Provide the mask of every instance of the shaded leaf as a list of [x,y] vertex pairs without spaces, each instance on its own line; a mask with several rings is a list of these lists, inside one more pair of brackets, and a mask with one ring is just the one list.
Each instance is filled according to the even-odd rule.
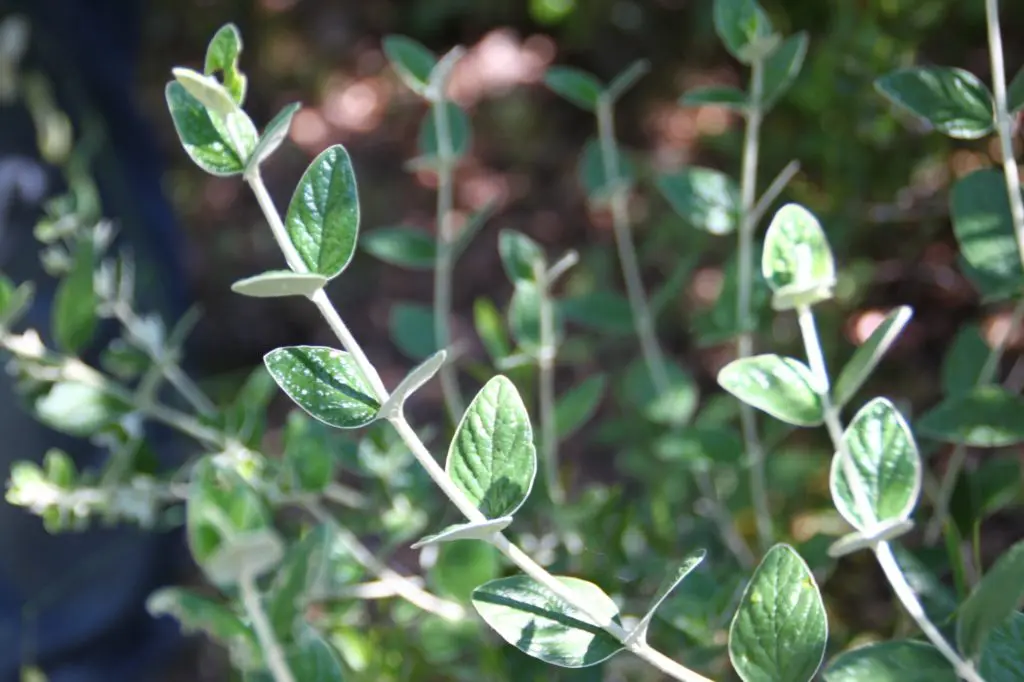
[[[258,134],[251,120],[243,112],[239,111],[225,118],[209,110],[193,96],[177,81],[170,81],[165,88],[165,96],[175,128],[183,147],[193,161],[206,172],[216,176],[229,176],[241,174],[256,145]],[[236,149],[234,140],[238,140],[241,145],[241,149]]]
[[543,250],[537,242],[523,233],[509,229],[503,229],[499,234],[498,249],[505,272],[513,283],[517,283],[522,280],[536,283],[536,268],[545,269],[545,258]]
[[958,611],[956,635],[958,647],[967,657],[974,658],[981,653],[991,632],[1002,625],[1016,613],[1024,596],[1024,540],[1012,546],[1000,556],[963,603]]
[[509,379],[500,375],[491,379],[475,396],[459,424],[446,460],[446,471],[455,483],[488,519],[494,519],[512,515],[525,501],[532,488],[536,471],[536,452],[529,415],[516,388]]
[[437,63],[437,57],[422,44],[405,36],[389,35],[381,42],[384,53],[391,65],[407,87],[421,95],[425,95],[429,86],[431,73]]
[[245,171],[249,173],[258,167],[276,151],[288,136],[293,118],[302,106],[296,101],[285,106],[279,112],[267,125],[263,133],[260,137],[247,163]]
[[[472,128],[468,115],[455,103],[447,100],[443,102],[446,125],[448,129],[448,142],[451,159],[460,159],[468,153],[472,143]],[[436,165],[441,156],[440,139],[438,135],[437,116],[436,109],[441,104],[433,104],[431,109],[424,118],[420,128],[418,140],[418,148],[422,159],[426,159],[428,165]]]
[[592,75],[577,68],[559,66],[555,66],[548,69],[544,78],[545,84],[553,91],[568,101],[587,111],[596,112],[599,99],[604,89],[603,84]]
[[980,327],[976,324],[968,324],[959,329],[943,360],[942,369],[942,385],[944,393],[948,395],[960,395],[970,392],[978,383],[990,352],[990,348],[982,336]]
[[420,361],[429,357],[438,351],[435,335],[434,320],[434,312],[432,308],[421,304],[408,302],[397,302],[392,305],[389,314],[389,331],[392,340],[402,353],[413,360]]
[[679,426],[689,422],[696,410],[699,400],[699,389],[693,375],[675,363],[666,363],[663,391],[654,383],[648,368],[642,360],[638,359],[630,364],[622,388],[622,397],[629,407],[637,410],[652,422]]
[[96,267],[95,253],[92,243],[87,240],[81,240],[77,245],[74,261],[71,270],[59,283],[55,294],[52,311],[52,330],[57,345],[66,352],[73,355],[82,350],[94,336],[98,320],[96,309],[99,301],[94,285],[94,271]]
[[581,382],[564,392],[558,399],[555,406],[555,415],[556,429],[559,439],[567,439],[592,418],[600,404],[605,392],[607,384],[607,374],[599,373],[587,377]]
[[807,31],[802,31],[784,40],[771,54],[765,61],[763,80],[763,105],[766,109],[771,107],[790,87],[801,71],[808,49],[809,37]]
[[950,67],[912,67],[894,71],[875,80],[875,88],[895,105],[928,122],[939,132],[957,139],[978,139],[992,132],[994,122],[992,97],[985,85],[974,75],[966,70]]
[[687,92],[680,98],[678,103],[682,106],[703,106],[710,105],[721,106],[735,111],[746,112],[748,105],[748,98],[746,93],[737,88],[729,86],[706,86],[695,88]]
[[1024,399],[999,386],[986,385],[973,388],[969,392],[947,398],[919,418],[915,427],[920,434],[943,442],[967,445],[974,447],[1001,447],[1024,442],[1024,420],[1020,419],[1024,411]]
[[639,632],[640,641],[646,641],[646,632],[657,610],[679,584],[703,561],[707,553],[703,548],[689,553],[665,579],[652,600],[650,607],[634,628],[634,632]]
[[474,326],[482,342],[493,362],[497,362],[509,356],[512,352],[501,314],[491,300],[484,298],[477,298],[474,303]]
[[913,312],[909,306],[901,306],[890,311],[865,342],[858,348],[839,374],[833,389],[833,401],[836,407],[842,407],[852,398],[868,379],[884,355],[896,340],[911,319]]
[[866,645],[843,653],[836,657],[824,672],[823,679],[827,682],[958,682],[959,678],[948,660],[931,644],[919,641],[899,640]]
[[623,186],[630,186],[636,181],[636,166],[619,147],[615,155],[617,163],[611,165],[615,173],[611,182],[605,167],[601,146],[598,138],[590,138],[586,144],[580,157],[578,172],[581,185],[585,192],[589,201],[596,205],[601,205],[609,200],[614,191]]
[[292,346],[275,349],[264,356],[264,362],[271,375],[283,391],[300,407],[313,417],[336,428],[359,428],[372,422],[377,416],[380,405],[374,397],[374,391],[348,352],[317,346]]
[[656,180],[657,187],[675,211],[690,225],[716,235],[730,234],[740,226],[740,203],[739,189],[735,182],[725,174],[709,168],[691,167],[676,173],[659,175]]
[[962,257],[972,267],[968,274],[982,290],[987,292],[993,288],[1019,290],[1024,283],[1024,278],[1004,176],[1001,171],[993,168],[983,168],[969,173],[955,182],[950,195],[950,208],[954,230]]
[[986,682],[1016,682],[1024,678],[1024,627],[1024,613],[1016,612],[1001,625],[992,630],[987,640],[981,659],[979,671]]
[[635,332],[632,309],[627,299],[618,293],[607,291],[594,291],[558,300],[556,305],[567,321],[598,332],[631,335]]
[[749,64],[759,55],[763,55],[771,44],[773,29],[768,15],[755,0],[714,0],[713,19],[716,32],[730,53],[741,62]]
[[360,244],[364,251],[389,264],[419,270],[433,270],[437,256],[437,245],[434,237],[421,230],[405,226],[375,228],[363,234]]
[[[552,592],[527,576],[522,575],[492,581],[473,591],[473,604],[479,614],[505,641],[531,656],[560,667],[577,668],[595,665],[605,661],[623,648],[621,644],[580,611],[566,604]],[[597,585],[575,578],[556,576],[557,580],[578,596],[581,603],[586,603],[589,611],[605,621],[619,623],[618,607]]]

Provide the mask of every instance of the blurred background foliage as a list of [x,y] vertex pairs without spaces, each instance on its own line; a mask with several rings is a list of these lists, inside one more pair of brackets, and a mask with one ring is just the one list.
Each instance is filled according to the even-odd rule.
[[[313,308],[292,301],[242,298],[230,292],[230,282],[279,265],[279,256],[256,204],[236,179],[219,179],[199,173],[178,145],[162,93],[172,65],[196,66],[211,34],[226,21],[238,23],[245,41],[241,65],[251,78],[247,109],[260,127],[287,102],[302,101],[287,144],[267,167],[264,175],[279,207],[284,207],[301,172],[318,151],[337,142],[349,148],[359,181],[363,231],[405,223],[433,230],[433,177],[405,170],[426,107],[401,85],[380,51],[383,36],[407,34],[440,53],[459,43],[470,51],[455,71],[450,95],[472,116],[473,148],[456,173],[456,208],[462,218],[494,201],[498,209],[456,266],[454,335],[470,357],[483,361],[487,355],[473,328],[473,303],[486,296],[503,311],[512,292],[496,251],[498,230],[511,227],[535,238],[551,255],[579,249],[583,260],[565,286],[570,293],[621,290],[608,215],[588,208],[577,170],[582,148],[595,132],[592,117],[557,98],[540,81],[550,64],[577,65],[607,80],[639,58],[649,59],[653,69],[620,104],[616,131],[641,173],[631,204],[648,286],[655,291],[683,261],[690,266],[682,288],[667,301],[658,330],[672,359],[694,374],[711,411],[717,370],[732,358],[732,346],[702,341],[695,332],[721,293],[734,239],[698,232],[676,215],[650,182],[653,172],[702,164],[737,176],[743,122],[723,108],[679,108],[677,97],[699,84],[745,84],[746,72],[726,54],[712,28],[711,0],[193,0],[152,0],[139,88],[167,150],[167,181],[189,243],[191,284],[206,314],[198,331],[196,358],[209,375],[247,374],[274,345],[332,342]],[[948,189],[953,180],[994,160],[996,140],[956,141],[929,132],[893,111],[873,89],[874,78],[903,65],[938,64],[964,68],[989,81],[983,2],[948,0],[764,0],[780,32],[808,31],[811,44],[802,74],[763,124],[760,189],[793,158],[802,168],[782,199],[803,202],[822,219],[840,266],[839,297],[818,313],[830,366],[838,367],[893,305],[910,304],[916,314],[863,395],[885,395],[919,414],[940,396],[940,367],[958,329],[975,322],[990,345],[999,334],[1013,333],[1005,363],[1017,367],[1024,334],[1006,328],[1007,310],[982,306],[978,292],[959,270],[948,214]],[[573,516],[581,538],[617,538],[617,542],[585,548],[571,569],[610,590],[629,584],[631,592],[652,593],[667,557],[680,556],[711,527],[687,527],[678,519],[689,474],[659,464],[652,473],[644,433],[631,441],[620,398],[608,397],[595,420],[561,450],[575,481]],[[347,645],[346,661],[366,660],[363,679],[480,679],[480,667],[511,679],[599,679],[618,663],[561,676],[507,648],[480,648],[481,629],[423,628],[415,638],[389,629],[362,630],[339,625],[335,642]],[[388,384],[393,385],[413,363],[392,334],[394,311],[407,302],[430,303],[431,274],[389,267],[363,251],[329,292]],[[828,501],[823,433],[790,434],[762,419],[769,441],[773,503],[791,541],[824,559]],[[853,556],[825,586],[837,641],[865,629],[890,634],[899,627],[884,584],[866,559]],[[732,611],[737,583],[712,567],[684,583],[686,609],[668,618],[695,648],[687,660],[698,666],[697,652],[720,653],[722,632],[699,616]],[[563,348],[560,390],[600,371],[616,371],[637,355],[629,327],[607,315],[584,341]],[[1024,4],[1005,2],[1003,26],[1011,75],[1024,60]],[[765,326],[759,347],[801,355],[795,319],[781,315]],[[479,583],[499,570],[495,558],[456,556],[461,552],[490,552],[482,544],[454,543],[437,560],[480,569]],[[1020,535],[1006,515],[986,523],[987,557]],[[444,417],[435,381],[417,402],[419,424]],[[410,490],[429,516],[443,508],[427,485],[402,479],[391,485]],[[742,479],[731,502],[746,534],[753,533]],[[644,528],[646,553],[632,549],[630,529]],[[363,448],[359,467],[383,465]],[[390,613],[400,626],[407,605],[398,603]]]

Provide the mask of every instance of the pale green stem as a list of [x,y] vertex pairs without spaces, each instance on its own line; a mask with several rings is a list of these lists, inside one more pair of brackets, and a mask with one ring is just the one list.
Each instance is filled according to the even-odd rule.
[[[665,358],[657,339],[652,316],[643,284],[637,255],[630,228],[627,202],[628,198],[622,179],[618,177],[619,153],[614,132],[614,116],[613,103],[602,96],[599,102],[597,116],[601,154],[611,209],[613,230],[626,290],[642,355],[653,386],[659,394],[664,394],[670,389]],[[708,504],[711,516],[718,528],[726,545],[744,567],[751,567],[755,560],[746,543],[737,531],[730,513],[720,500],[710,472],[698,468],[694,473],[699,491]]]
[[[629,632],[612,620],[596,616],[591,605],[553,576],[501,533],[495,533],[489,541],[515,565],[567,604],[578,610],[595,624],[624,644],[627,649],[675,679],[685,682],[713,682],[703,676],[638,643],[625,644],[629,641]],[[402,440],[435,484],[469,522],[482,522],[487,520],[485,516],[458,487],[433,457],[419,436],[400,412],[388,419]],[[343,346],[364,376],[368,378],[375,396],[380,404],[384,404],[390,396],[365,354],[323,292],[314,295],[314,301]],[[271,226],[281,221],[270,202],[260,202]]]
[[540,347],[537,355],[539,391],[539,416],[541,427],[541,454],[544,464],[549,495],[553,503],[557,505],[564,503],[565,495],[559,474],[557,425],[555,419],[555,362],[557,351],[555,332],[554,307],[552,302],[550,288],[551,282],[543,267],[537,267],[535,270],[541,297],[540,302]]
[[466,618],[466,611],[461,605],[438,597],[426,591],[404,576],[395,571],[377,559],[352,531],[341,524],[321,506],[315,502],[308,502],[305,506],[308,512],[321,523],[326,524],[341,542],[346,545],[354,559],[372,574],[392,588],[395,594],[417,607],[451,622],[459,621]]
[[[824,421],[849,489],[854,499],[854,508],[866,527],[870,528],[878,523],[877,516],[843,435],[840,411],[830,402],[828,374],[812,310],[806,305],[798,308],[798,319],[805,348],[822,405]],[[872,545],[872,549],[895,594],[904,608],[928,639],[953,666],[958,676],[969,682],[984,682],[970,663],[964,661],[946,641],[942,634],[927,616],[915,592],[907,581],[902,569],[898,564],[888,542],[877,542]]]
[[[437,132],[438,154],[437,165],[438,185],[436,222],[438,236],[434,278],[434,325],[435,341],[439,349],[448,349],[452,343],[451,325],[455,235],[451,219],[454,201],[453,154],[450,125],[446,102],[443,96],[439,96],[432,106],[435,128]],[[444,363],[439,371],[442,392],[450,417],[457,424],[465,410],[458,382],[457,369],[454,363]]]
[[[763,116],[764,65],[762,60],[755,60],[752,65],[749,103],[747,109],[741,173],[741,204],[742,216],[738,238],[738,255],[737,320],[740,328],[737,343],[737,358],[751,357],[754,349],[751,306],[755,260],[753,245],[755,231],[757,226],[756,201],[760,132]],[[741,429],[750,470],[750,486],[759,542],[762,551],[767,551],[774,541],[765,467],[765,452],[759,436],[756,411],[751,405],[740,403]]]
[[[966,461],[967,455],[967,446],[961,443],[955,446],[943,475],[935,498],[933,515],[925,532],[925,542],[930,545],[937,541],[948,518],[949,507],[955,487]],[[1012,334],[1024,321],[1024,297],[1017,302],[1012,314],[1006,334],[999,338],[991,350],[978,376],[976,386],[982,386],[992,383],[995,378],[1007,344]]]
[[1020,257],[1024,265],[1024,200],[1021,193],[1019,174],[1013,148],[1013,124],[1008,105],[1006,78],[1002,40],[999,18],[999,0],[986,0],[986,9],[987,29],[992,72],[992,80],[996,120],[1000,145],[1003,158],[1003,169],[1006,182],[1014,228],[1017,238]]
[[239,587],[244,607],[252,622],[253,627],[262,650],[266,664],[275,682],[296,682],[287,662],[280,643],[277,638],[260,602],[260,596],[255,577],[250,571],[244,571],[240,578]]

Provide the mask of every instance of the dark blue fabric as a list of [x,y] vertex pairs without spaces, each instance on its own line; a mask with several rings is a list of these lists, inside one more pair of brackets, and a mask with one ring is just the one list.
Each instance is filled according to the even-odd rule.
[[[174,580],[187,555],[181,531],[159,534],[126,527],[52,536],[44,532],[38,519],[0,501],[0,682],[16,682],[18,666],[28,660],[42,666],[52,682],[138,682],[152,680],[179,643],[177,624],[167,619],[153,620],[144,611],[145,598],[155,589]],[[55,84],[61,107],[76,121],[88,110],[100,114],[110,142],[93,169],[107,216],[117,223],[122,244],[131,247],[141,270],[151,273],[158,284],[141,295],[172,323],[188,305],[182,257],[183,245],[172,210],[161,190],[162,159],[149,124],[141,117],[134,100],[135,68],[143,3],[136,0],[0,0],[0,19],[13,10],[33,18],[31,65],[43,69]],[[24,111],[0,109],[0,163],[22,174],[17,199],[0,205],[0,247],[7,245],[0,268],[16,275],[38,270],[38,245],[30,235],[40,204],[27,181],[45,175],[48,197],[60,191],[59,174],[39,160],[30,121]],[[4,422],[6,452],[0,452],[4,478],[11,459],[40,459],[47,447],[63,447],[83,466],[97,465],[104,456],[88,443],[48,431],[24,412],[20,417],[13,406],[17,399],[7,385],[0,387],[0,411],[7,415]],[[164,465],[172,466],[184,453],[181,441],[164,428],[149,435]],[[32,312],[32,323],[45,335],[52,282],[41,281],[39,303]]]

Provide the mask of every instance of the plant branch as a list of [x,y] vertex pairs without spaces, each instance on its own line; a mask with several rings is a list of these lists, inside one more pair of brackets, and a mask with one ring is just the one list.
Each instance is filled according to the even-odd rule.
[[[713,682],[707,678],[637,643],[629,643],[629,633],[614,621],[598,618],[589,605],[500,533],[495,533],[489,541],[514,564],[565,603],[575,608],[637,655],[675,679],[685,682]],[[388,419],[402,440],[435,484],[469,522],[484,522],[486,518],[457,486],[433,457],[402,412],[398,413]],[[379,403],[384,404],[390,396],[367,357],[322,290],[313,297],[314,302],[360,370],[369,381]],[[280,219],[270,203],[260,202],[270,225],[280,224]]]
[[[824,421],[849,489],[854,499],[854,506],[859,516],[868,527],[878,524],[878,520],[845,439],[839,411],[831,402],[829,395],[829,379],[812,310],[807,306],[801,306],[798,310],[799,324],[808,360],[815,377],[824,415]],[[954,667],[959,677],[970,682],[984,682],[971,665],[962,659],[946,641],[942,634],[927,616],[915,592],[907,581],[903,571],[896,561],[888,542],[875,542],[871,548],[897,597],[907,612],[930,641]]]
[[540,347],[537,354],[539,393],[540,444],[541,455],[545,469],[548,492],[552,503],[559,505],[565,501],[565,493],[560,478],[558,454],[558,439],[555,408],[555,361],[557,350],[555,331],[554,308],[551,297],[551,278],[542,265],[534,268],[540,293]]
[[451,622],[464,620],[467,614],[462,606],[429,593],[411,580],[395,571],[377,559],[352,531],[341,524],[320,505],[315,502],[308,502],[305,506],[306,510],[320,522],[329,526],[334,533],[348,548],[355,560],[382,582],[391,586],[395,594],[421,609]]
[[272,627],[262,607],[255,576],[249,571],[244,571],[239,582],[239,586],[243,604],[247,613],[252,621],[253,627],[264,653],[265,660],[275,682],[296,682],[285,657],[282,648],[275,635]]
[[[925,542],[930,545],[936,542],[948,518],[949,508],[958,479],[966,462],[968,447],[961,443],[955,446],[939,485],[934,502],[934,510],[924,535]],[[1007,332],[998,339],[990,351],[977,379],[976,386],[982,386],[992,383],[995,378],[1007,344],[1013,331],[1020,327],[1024,319],[1024,297],[1017,302],[1011,315]]]
[[[755,207],[761,123],[763,119],[764,62],[760,58],[752,63],[749,105],[747,109],[741,176],[741,194],[742,216],[738,239],[738,256],[737,321],[740,328],[737,343],[737,356],[742,359],[752,355],[754,348],[751,302],[753,290],[754,253],[753,242],[759,216]],[[750,469],[750,485],[759,542],[762,551],[767,551],[774,541],[765,467],[765,452],[759,436],[755,409],[745,403],[740,404],[741,429]]]
[[[434,329],[435,341],[439,349],[448,349],[452,342],[451,325],[455,235],[451,219],[454,200],[454,183],[453,178],[454,162],[449,118],[446,99],[440,93],[432,105],[432,112],[437,138],[437,165],[438,187],[436,214],[436,222],[438,235],[436,260],[434,271]],[[439,376],[446,407],[453,423],[458,423],[464,411],[464,405],[458,383],[456,364],[448,362],[441,366]]]

